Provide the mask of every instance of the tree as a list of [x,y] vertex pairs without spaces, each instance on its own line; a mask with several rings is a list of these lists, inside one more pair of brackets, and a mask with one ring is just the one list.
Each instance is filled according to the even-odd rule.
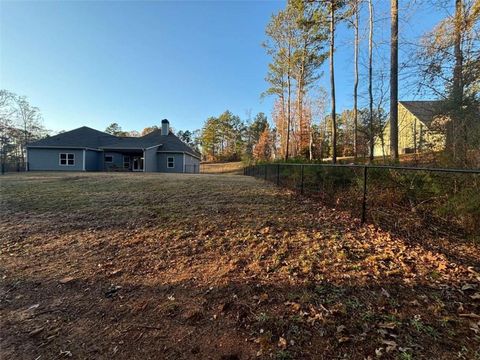
[[267,123],[267,125],[261,134],[258,141],[254,148],[253,153],[255,159],[260,160],[267,161],[271,159],[272,155],[272,139],[271,132]]
[[294,43],[296,46],[293,53],[293,58],[292,75],[296,82],[296,118],[293,125],[293,131],[295,146],[295,154],[297,155],[309,148],[310,134],[310,118],[303,115],[308,115],[308,111],[304,111],[305,96],[310,86],[318,80],[320,76],[318,70],[328,56],[324,50],[324,45],[327,38],[327,33],[322,25],[324,22],[325,15],[322,7],[318,7],[314,3],[301,0],[292,0],[288,4],[292,9],[292,15],[296,16],[295,29],[294,35],[296,39]]
[[393,160],[397,161],[399,157],[398,146],[398,0],[391,0],[391,49],[390,72],[390,153]]
[[144,136],[154,131],[159,130],[159,127],[156,125],[152,125],[154,126],[147,127],[142,130],[141,135],[142,136]]
[[354,108],[353,110],[354,124],[353,151],[354,159],[357,160],[358,140],[358,87],[359,77],[358,64],[359,42],[359,17],[360,5],[359,0],[353,0],[352,5],[352,9],[354,16],[353,29],[354,27],[354,91],[353,95],[354,99]]
[[368,77],[369,109],[369,125],[370,129],[369,150],[369,157],[371,163],[374,158],[374,125],[373,102],[373,63],[372,65],[373,57],[373,26],[374,22],[373,5],[372,0],[368,0],[369,8],[369,32],[368,69]]
[[291,106],[292,84],[292,68],[295,45],[295,21],[294,8],[287,6],[287,9],[272,16],[265,31],[269,39],[264,45],[267,50],[267,54],[272,55],[272,61],[269,65],[269,70],[266,79],[269,83],[270,87],[265,94],[279,96],[283,109],[282,114],[286,116],[286,130],[285,153],[285,159],[288,160],[289,155],[291,123]]
[[37,134],[42,131],[42,117],[38,108],[31,106],[25,96],[21,96],[19,97],[15,97],[17,108],[17,116],[22,133],[22,140],[20,144],[22,157],[21,158],[22,162],[22,166],[25,167],[25,161],[26,147],[28,143],[34,140],[34,134]]
[[15,115],[16,111],[15,107],[13,105],[13,101],[15,96],[16,95],[6,90],[0,90],[0,150],[1,172],[4,173],[7,160],[9,154],[13,151],[15,146],[13,136],[12,138],[11,130],[13,126],[13,119]]
[[244,150],[244,141],[243,137],[245,132],[245,126],[239,117],[227,110],[218,117],[211,117],[207,119],[201,131],[200,140],[202,151],[206,159],[215,161],[222,160],[234,161],[240,159]]
[[106,133],[116,136],[122,136],[120,137],[128,136],[129,133],[125,131],[122,130],[121,126],[117,123],[111,123],[105,130]]
[[9,162],[26,168],[26,146],[31,142],[40,139],[48,134],[43,125],[43,119],[39,109],[31,105],[25,96],[19,96],[6,90],[0,90],[0,142],[1,160],[3,167]]
[[266,116],[263,112],[259,112],[255,117],[253,121],[248,123],[245,130],[246,140],[245,152],[246,156],[250,159],[253,155],[253,150],[254,146],[258,143],[260,136],[265,129],[268,125],[268,121]]
[[266,115],[262,112],[259,112],[255,117],[252,123],[249,128],[252,136],[253,140],[254,143],[258,142],[259,139],[261,135],[268,126],[268,120]]
[[218,119],[214,117],[209,117],[206,121],[201,131],[200,139],[200,143],[202,148],[202,152],[206,159],[207,160],[217,160],[217,154],[218,150],[217,146],[219,139],[219,132]]
[[339,4],[338,0],[329,0],[329,8],[330,16],[329,20],[330,36],[330,50],[329,54],[330,64],[330,76],[331,98],[331,122],[332,130],[331,128],[332,136],[332,163],[336,164],[337,158],[337,133],[336,110],[335,83],[334,62],[335,36],[335,31],[336,19],[335,15],[336,9]]
[[442,100],[444,105],[442,110],[443,120],[438,122],[436,130],[446,133],[446,150],[453,165],[458,166],[468,165],[467,148],[478,148],[480,135],[480,123],[478,119],[480,104],[480,38],[479,34],[480,2],[473,0],[454,0],[454,14],[440,21],[433,30],[425,34],[421,40],[419,53],[421,81],[420,86]]
[[193,132],[188,130],[184,131],[181,130],[177,132],[176,136],[182,141],[188,145],[193,148],[195,148],[197,147],[196,138],[195,138],[198,133],[198,130],[197,133],[194,131]]

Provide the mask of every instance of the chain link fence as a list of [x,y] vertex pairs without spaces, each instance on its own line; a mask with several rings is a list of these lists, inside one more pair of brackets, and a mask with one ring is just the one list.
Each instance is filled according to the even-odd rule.
[[296,191],[303,195],[314,197],[333,207],[348,210],[363,223],[367,221],[391,228],[412,231],[421,231],[427,227],[437,232],[453,232],[480,240],[480,170],[427,168],[373,165],[315,164],[278,164],[255,165],[244,168],[244,175],[252,176],[272,182],[279,186]]

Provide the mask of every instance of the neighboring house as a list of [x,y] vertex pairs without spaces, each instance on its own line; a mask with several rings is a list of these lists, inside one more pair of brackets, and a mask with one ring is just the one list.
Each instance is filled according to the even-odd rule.
[[199,173],[200,154],[194,150],[169,131],[169,121],[164,119],[161,128],[141,137],[118,137],[86,127],[82,127],[28,144],[27,149],[27,170],[32,171],[127,171],[150,172]]
[[[428,151],[441,151],[445,145],[445,134],[438,130],[440,128],[435,122],[441,118],[442,101],[398,101],[398,146],[400,154],[414,153]],[[385,125],[383,132],[383,136],[376,138],[374,146],[374,156],[386,156],[390,155],[390,120]]]

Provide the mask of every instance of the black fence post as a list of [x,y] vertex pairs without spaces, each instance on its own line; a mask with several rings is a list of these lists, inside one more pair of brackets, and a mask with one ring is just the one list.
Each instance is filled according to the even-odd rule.
[[268,166],[269,165],[265,164],[264,169],[264,179],[266,182],[267,178],[267,172]]
[[304,192],[304,166],[302,163],[301,168],[301,193],[303,196]]
[[280,164],[277,164],[277,174],[276,185],[279,186],[280,184]]
[[362,209],[361,220],[361,224],[364,224],[366,219],[366,209],[367,189],[367,173],[368,167],[366,166],[364,166],[363,177],[363,192]]

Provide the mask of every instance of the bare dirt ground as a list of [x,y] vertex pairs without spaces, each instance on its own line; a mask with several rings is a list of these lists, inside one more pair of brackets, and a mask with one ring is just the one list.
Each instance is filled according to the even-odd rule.
[[333,359],[480,359],[480,246],[460,239],[420,234],[414,239],[407,239],[372,226],[360,226],[358,220],[347,214],[249,177],[229,175],[108,174],[27,174],[2,176],[0,206],[0,350],[2,359]]

